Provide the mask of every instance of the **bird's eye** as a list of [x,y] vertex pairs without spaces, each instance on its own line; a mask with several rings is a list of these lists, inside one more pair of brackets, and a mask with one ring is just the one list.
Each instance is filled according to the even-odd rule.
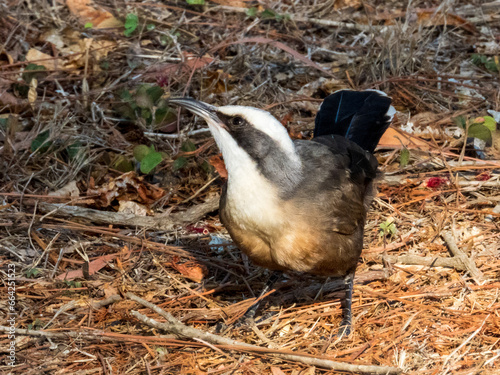
[[244,123],[244,119],[242,117],[236,116],[231,119],[231,124],[235,126],[239,126],[243,124]]

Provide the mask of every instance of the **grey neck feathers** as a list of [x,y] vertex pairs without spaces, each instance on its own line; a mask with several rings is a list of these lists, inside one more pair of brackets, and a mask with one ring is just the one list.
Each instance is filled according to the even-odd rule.
[[286,199],[290,197],[302,179],[303,174],[301,161],[297,154],[290,155],[290,151],[285,151],[277,143],[277,142],[268,135],[259,130],[252,127],[247,129],[243,132],[231,132],[231,134],[241,148],[243,148],[256,163],[260,173],[269,181],[278,188],[282,198]]

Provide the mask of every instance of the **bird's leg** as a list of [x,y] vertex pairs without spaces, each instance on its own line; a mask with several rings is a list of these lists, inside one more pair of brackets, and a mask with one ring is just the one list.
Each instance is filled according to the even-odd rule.
[[348,336],[351,332],[352,314],[351,310],[352,300],[353,287],[354,275],[354,271],[343,278],[345,295],[341,301],[342,315],[342,319],[338,333],[338,337]]
[[281,273],[277,271],[274,271],[269,278],[260,294],[255,303],[250,306],[247,310],[243,316],[240,321],[245,322],[251,321],[253,320],[262,300],[262,298],[272,287],[281,276]]

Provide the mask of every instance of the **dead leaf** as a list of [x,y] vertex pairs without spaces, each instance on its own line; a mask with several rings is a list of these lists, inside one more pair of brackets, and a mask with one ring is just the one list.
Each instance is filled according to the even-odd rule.
[[421,25],[426,27],[439,26],[455,26],[463,29],[469,32],[475,34],[479,32],[476,27],[465,19],[455,14],[449,13],[436,13],[435,7],[430,9],[421,9],[416,11],[417,17],[417,22]]
[[93,27],[97,29],[119,27],[123,26],[123,23],[117,19],[109,12],[101,7],[97,6],[92,0],[66,0],[66,4],[72,14],[78,18],[82,24],[92,23]]
[[334,9],[337,10],[342,10],[347,8],[358,9],[360,8],[362,4],[361,0],[338,0],[334,2]]
[[38,85],[38,81],[36,78],[32,78],[29,85],[29,89],[27,97],[28,97],[28,102],[32,105],[34,104],[37,98],[37,92],[36,90]]
[[[108,264],[112,260],[118,256],[118,254],[108,254],[110,255],[105,255],[98,258],[92,261],[88,265],[88,275],[93,275]],[[59,280],[72,280],[76,278],[83,278],[84,274],[83,268],[79,270],[76,270],[65,272],[56,277]]]
[[113,201],[133,201],[144,204],[150,204],[158,200],[166,194],[164,190],[154,185],[145,182],[143,177],[138,175],[132,171],[113,179],[103,186],[99,188],[90,188],[86,191],[88,195],[97,195],[96,203],[100,207],[107,207],[111,205]]
[[76,181],[71,181],[63,187],[55,191],[48,194],[50,196],[71,197],[78,197],[80,196],[80,192],[77,186],[77,185]]
[[176,270],[181,274],[186,277],[198,283],[200,283],[208,272],[205,266],[202,265],[193,261],[188,261],[184,263],[179,263],[181,258],[174,257],[169,265]]
[[248,8],[254,0],[211,0],[209,1],[220,5],[235,7],[240,8]]
[[222,178],[227,179],[228,177],[228,173],[223,160],[222,160],[220,156],[217,155],[215,156],[210,157],[209,162],[216,170]]
[[118,295],[119,293],[118,289],[110,284],[111,283],[106,283],[99,289],[102,290],[104,293],[104,297],[107,298],[108,298],[114,295]]
[[38,49],[31,48],[26,55],[26,61],[36,63],[37,65],[41,65],[43,66],[48,70],[55,70],[56,68],[55,58],[54,57],[37,50]]
[[204,87],[210,88],[210,92],[215,93],[223,93],[232,90],[235,86],[229,83],[229,82],[232,77],[231,75],[225,72],[221,69],[214,71],[207,71],[207,77],[205,80]]
[[119,207],[118,212],[119,212],[127,214],[132,214],[140,216],[146,216],[153,213],[148,208],[143,205],[137,203],[132,201],[119,201]]
[[286,375],[280,368],[273,366],[272,365],[271,370],[272,375]]
[[400,130],[395,129],[390,127],[383,135],[379,141],[378,148],[399,149],[405,147],[409,149],[416,149],[427,150],[431,148],[431,145],[419,138],[408,134]]

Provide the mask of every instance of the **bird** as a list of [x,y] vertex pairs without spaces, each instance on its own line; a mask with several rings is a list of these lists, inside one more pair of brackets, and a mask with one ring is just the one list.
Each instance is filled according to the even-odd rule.
[[[352,329],[352,300],[354,275],[363,246],[364,229],[367,213],[374,196],[374,181],[377,175],[378,162],[373,153],[381,137],[389,126],[395,113],[391,98],[382,91],[374,90],[359,91],[343,89],[329,95],[323,101],[316,116],[313,137],[309,140],[300,139],[292,140],[284,126],[268,112],[254,107],[234,105],[216,106],[187,97],[168,99],[169,104],[187,109],[205,121],[223,157],[228,175],[220,197],[219,216],[234,243],[257,265],[274,271],[272,281],[266,285],[265,292],[280,272],[292,271],[343,279],[344,296],[341,300],[342,317],[338,336],[349,335]],[[253,305],[252,316],[256,309]]]

